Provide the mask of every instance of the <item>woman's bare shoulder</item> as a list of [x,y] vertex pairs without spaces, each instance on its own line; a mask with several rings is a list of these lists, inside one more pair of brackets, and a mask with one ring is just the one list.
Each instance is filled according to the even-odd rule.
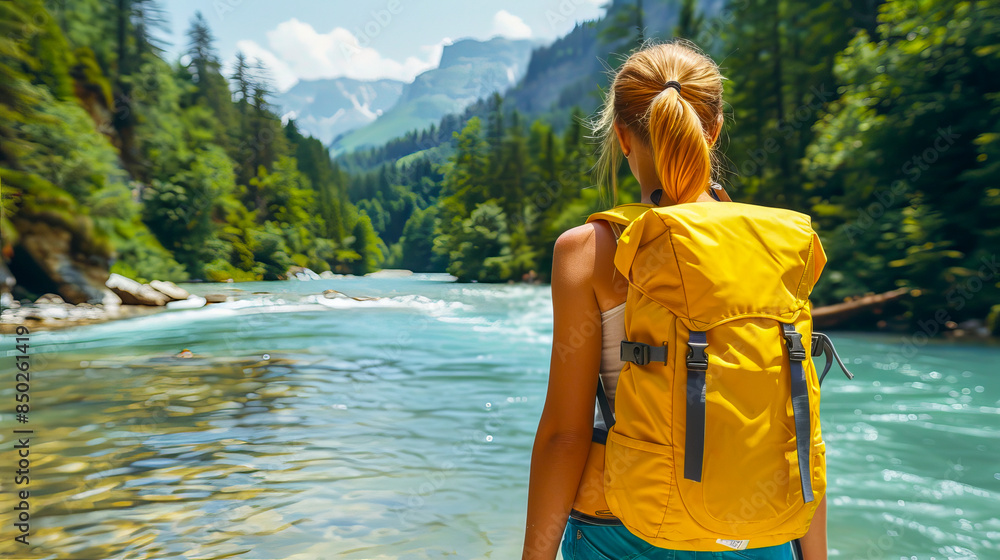
[[588,279],[592,278],[594,272],[598,267],[603,268],[603,259],[598,257],[604,257],[609,251],[613,254],[615,245],[615,237],[610,225],[603,221],[596,221],[571,228],[565,231],[557,238],[553,252],[553,281],[557,275],[571,275],[579,278],[584,276]]
[[599,246],[603,246],[609,243],[613,246],[616,239],[613,231],[608,223],[602,220],[598,220],[568,229],[559,236],[556,241],[554,252],[560,252],[564,254],[571,252],[589,251],[592,256]]

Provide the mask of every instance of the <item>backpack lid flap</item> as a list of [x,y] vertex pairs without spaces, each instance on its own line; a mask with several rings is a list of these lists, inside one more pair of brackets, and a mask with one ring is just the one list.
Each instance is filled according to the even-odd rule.
[[794,211],[739,203],[720,204],[706,202],[684,204],[654,209],[636,220],[621,237],[615,259],[616,268],[641,292],[669,309],[692,329],[703,330],[736,317],[761,316],[791,322],[808,303],[808,297],[825,260],[808,216]]
[[616,206],[608,210],[591,214],[585,223],[589,223],[598,220],[604,220],[626,226],[638,218],[648,210],[655,206],[643,203],[630,203]]

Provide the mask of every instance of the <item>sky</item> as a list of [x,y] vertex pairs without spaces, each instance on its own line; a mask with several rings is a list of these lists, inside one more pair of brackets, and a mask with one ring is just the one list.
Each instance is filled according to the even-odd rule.
[[462,38],[488,39],[498,35],[515,39],[528,39],[547,43],[569,32],[577,22],[596,18],[603,14],[606,0],[190,0],[160,0],[169,26],[167,56],[172,60],[182,56],[188,42],[185,34],[196,11],[201,10],[216,39],[216,47],[226,68],[231,68],[237,50],[265,64],[278,91],[285,91],[300,80],[341,77],[369,80],[391,78],[410,82],[419,73],[437,66],[444,46]]

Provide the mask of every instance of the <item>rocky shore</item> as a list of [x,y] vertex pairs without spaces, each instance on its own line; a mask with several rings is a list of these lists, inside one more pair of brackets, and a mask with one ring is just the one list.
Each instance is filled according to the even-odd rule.
[[0,333],[7,334],[14,333],[18,326],[25,326],[32,330],[53,330],[72,326],[90,324],[156,313],[165,309],[202,307],[208,303],[208,298],[192,295],[172,282],[153,280],[146,285],[112,272],[107,280],[99,302],[94,303],[87,301],[77,303],[67,302],[60,294],[46,293],[34,301],[13,299],[9,291],[4,291],[0,296]]
[[[193,309],[230,300],[232,294],[214,293],[203,296],[193,295],[171,282],[153,280],[148,283],[142,283],[112,272],[99,290],[92,281],[84,283],[84,290],[70,283],[59,283],[61,293],[46,293],[33,301],[29,299],[15,299],[11,293],[15,282],[12,275],[0,259],[0,334],[14,334],[19,326],[27,326],[31,331],[54,330],[75,326],[91,324],[152,314],[171,309]],[[303,281],[333,278],[343,276],[329,272],[317,273],[307,268],[294,266],[287,271],[286,278]],[[397,277],[412,274],[408,271],[383,271],[381,275]]]

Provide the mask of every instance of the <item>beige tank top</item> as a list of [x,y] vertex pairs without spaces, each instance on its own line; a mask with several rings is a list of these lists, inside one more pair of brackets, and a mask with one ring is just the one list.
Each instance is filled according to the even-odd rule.
[[[625,339],[624,317],[625,302],[617,306],[601,313],[602,321],[602,346],[600,374],[610,404],[613,411],[616,385],[623,363],[620,358],[620,349],[621,341]],[[595,403],[595,427],[604,428],[603,418],[599,406]]]

